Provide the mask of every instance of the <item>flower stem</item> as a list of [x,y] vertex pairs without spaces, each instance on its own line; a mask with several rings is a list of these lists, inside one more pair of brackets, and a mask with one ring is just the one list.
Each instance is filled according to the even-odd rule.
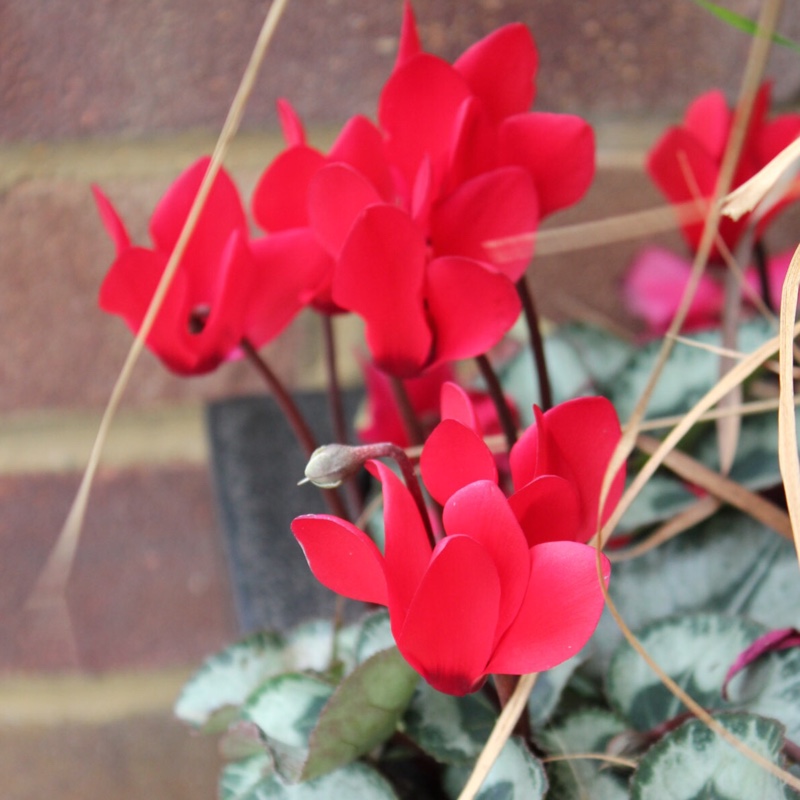
[[424,497],[412,463],[404,449],[393,443],[386,442],[359,446],[354,449],[363,461],[378,458],[391,458],[399,465],[406,485],[412,495],[421,517],[432,549],[437,545]]
[[768,271],[767,267],[768,261],[768,256],[766,248],[761,240],[756,240],[753,246],[753,254],[757,270],[761,295],[768,310],[775,313],[776,309],[771,295],[768,277]]
[[536,372],[539,382],[541,407],[544,412],[553,406],[552,391],[547,366],[537,309],[524,274],[517,283],[517,290],[522,303],[524,315],[527,323]]
[[486,355],[476,356],[476,361],[493,402],[506,440],[509,453],[517,439],[517,431],[511,410],[502,391],[502,387],[495,371]]
[[[504,708],[513,694],[520,680],[520,676],[500,674],[493,674],[495,687],[497,691],[500,707]],[[526,742],[530,737],[530,719],[528,713],[523,712],[519,717],[514,727],[513,734],[521,736]]]
[[[294,400],[275,373],[270,368],[267,363],[247,339],[242,339],[240,343],[241,348],[251,363],[267,384],[280,409],[289,423],[298,441],[308,457],[317,449],[317,444],[313,433]],[[327,489],[322,492],[332,513],[344,519],[350,518],[346,508],[338,492]]]
[[410,442],[413,445],[423,445],[425,437],[421,423],[414,410],[405,386],[402,380],[394,376],[390,376],[390,381],[394,397]]

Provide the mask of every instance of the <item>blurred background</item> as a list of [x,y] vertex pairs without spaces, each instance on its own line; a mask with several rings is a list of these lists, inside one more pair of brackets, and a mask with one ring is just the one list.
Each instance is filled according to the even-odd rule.
[[[20,611],[68,511],[102,411],[132,339],[122,322],[98,311],[96,293],[115,252],[95,212],[89,186],[97,182],[117,206],[136,242],[147,243],[147,221],[158,198],[182,169],[212,148],[268,7],[259,0],[143,0],[4,0],[0,6],[0,440],[0,793],[7,800],[63,798],[213,798],[218,763],[214,741],[193,737],[171,717],[171,705],[182,682],[204,656],[237,638],[238,630],[222,536],[210,487],[203,409],[211,399],[263,391],[243,364],[229,364],[208,377],[180,380],[146,352],[138,364],[95,486],[68,596],[72,637],[41,636]],[[424,48],[448,59],[506,21],[528,24],[540,49],[535,109],[582,114],[596,126],[599,174],[582,204],[547,221],[549,227],[655,207],[663,202],[642,171],[643,156],[666,124],[677,119],[694,96],[716,86],[735,99],[751,40],[687,0],[416,0],[414,5]],[[261,171],[282,146],[274,108],[277,97],[289,98],[307,125],[310,141],[325,147],[346,117],[359,112],[374,117],[378,94],[394,62],[402,10],[401,0],[292,0],[277,31],[227,165],[247,199]],[[535,258],[529,274],[543,314],[555,320],[578,316],[630,327],[616,288],[640,242]],[[266,351],[271,364],[292,389],[319,389],[323,380],[316,319],[303,315]],[[796,107],[800,101],[800,55],[777,47],[769,64],[777,107]],[[798,241],[796,211],[777,226],[775,249]],[[788,6],[780,33],[800,41],[800,18]],[[726,0],[725,7],[753,18],[761,5],[755,0]],[[348,326],[343,349],[357,342],[357,327]],[[356,385],[360,377],[351,365],[344,381]],[[681,248],[676,233],[656,238]]]

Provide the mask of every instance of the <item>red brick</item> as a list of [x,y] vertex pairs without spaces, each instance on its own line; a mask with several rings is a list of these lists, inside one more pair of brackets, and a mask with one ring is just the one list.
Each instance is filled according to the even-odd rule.
[[21,610],[63,522],[77,486],[77,478],[60,476],[4,477],[0,482],[0,617],[5,633],[0,639],[0,669],[11,671],[37,669],[68,669],[97,670],[149,668],[193,664],[237,637],[223,545],[214,516],[208,478],[205,470],[183,467],[101,472],[93,493],[66,598],[76,648],[69,650],[69,638],[59,620],[42,635],[41,615]]
[[[78,5],[67,0],[5,0],[0,28],[4,48],[0,60],[0,140],[64,138],[120,132],[132,135],[199,128],[219,130],[261,24],[266,4],[258,0],[230,0],[222,6],[209,0],[175,0],[171,3],[106,1]],[[478,0],[468,3],[451,0],[416,0],[422,40],[430,51],[452,59],[477,39],[503,23],[518,20],[528,24],[540,47],[538,107],[549,110],[633,114],[680,111],[692,96],[717,84],[731,93],[738,88],[750,38],[685,0],[572,0]],[[275,125],[274,104],[277,97],[288,96],[311,123],[339,123],[356,111],[374,115],[379,90],[392,66],[400,24],[401,2],[366,4],[357,0],[331,2],[289,3],[250,104],[245,126]],[[795,98],[800,81],[800,66],[791,50],[778,48],[768,71],[777,78],[777,95],[785,101]],[[786,13],[782,33],[800,38],[800,17]],[[752,16],[755,3],[741,0],[727,4],[734,10]]]

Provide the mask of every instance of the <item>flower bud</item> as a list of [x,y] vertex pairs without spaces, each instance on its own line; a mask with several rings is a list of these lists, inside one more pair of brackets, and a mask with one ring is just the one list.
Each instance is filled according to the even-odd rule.
[[337,487],[360,468],[364,460],[360,452],[360,448],[337,444],[328,444],[318,448],[313,452],[305,469],[305,479],[299,483],[311,482],[319,488],[330,489]]

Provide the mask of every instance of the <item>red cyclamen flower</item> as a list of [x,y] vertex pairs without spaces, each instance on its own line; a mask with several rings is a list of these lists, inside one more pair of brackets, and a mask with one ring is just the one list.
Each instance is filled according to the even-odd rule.
[[[186,375],[206,373],[239,353],[239,344],[244,337],[257,348],[276,336],[302,307],[302,292],[307,285],[317,282],[324,263],[318,258],[318,247],[309,232],[297,231],[251,241],[243,206],[233,180],[220,170],[147,340],[148,347],[174,372]],[[149,224],[154,247],[149,249],[131,244],[126,228],[109,200],[97,187],[93,188],[100,216],[117,249],[117,255],[101,287],[99,300],[102,310],[122,316],[132,331],[138,332],[211,160],[203,157],[182,173],[159,202]]]
[[[533,486],[517,510],[491,477],[467,480],[459,459],[468,458],[474,471],[492,475],[493,459],[484,462],[452,434],[445,434],[458,448],[450,462],[435,456],[426,466],[426,484],[443,499],[443,537],[432,547],[410,492],[394,473],[379,461],[368,465],[383,483],[386,552],[381,553],[369,537],[349,522],[324,514],[295,518],[292,528],[317,579],[333,590],[354,599],[388,606],[394,638],[403,656],[436,690],[458,695],[476,690],[488,673],[521,674],[548,669],[577,653],[594,631],[603,606],[594,549],[578,541],[587,538],[586,529],[597,522],[600,458],[593,455],[596,443],[603,454],[614,432],[607,428],[606,412],[593,402],[570,408],[536,424],[543,429],[521,442],[518,461],[533,461],[515,467],[525,487]],[[448,412],[464,419],[467,425],[450,418],[436,429],[451,422],[473,435],[472,416],[456,395],[447,400]],[[603,579],[607,580],[611,567],[602,557]],[[602,424],[595,442],[593,425]],[[615,485],[610,502],[619,497]],[[581,409],[587,412],[581,425]]]
[[[682,125],[669,128],[648,154],[647,167],[650,176],[670,202],[677,204],[711,199],[717,181],[723,156],[732,128],[733,112],[728,106],[722,91],[715,90],[700,96],[688,107]],[[785,114],[770,120],[766,119],[770,97],[770,85],[764,83],[757,94],[743,148],[733,179],[732,189],[744,183],[800,135],[800,114]],[[734,250],[748,223],[749,214],[738,220],[722,217],[718,231],[730,250]],[[702,234],[703,222],[686,218],[682,224],[683,235],[692,249],[696,251]],[[767,224],[776,214],[797,197],[796,190],[780,200],[758,223],[755,235],[760,236]],[[716,245],[712,251],[712,260],[720,260]]]

